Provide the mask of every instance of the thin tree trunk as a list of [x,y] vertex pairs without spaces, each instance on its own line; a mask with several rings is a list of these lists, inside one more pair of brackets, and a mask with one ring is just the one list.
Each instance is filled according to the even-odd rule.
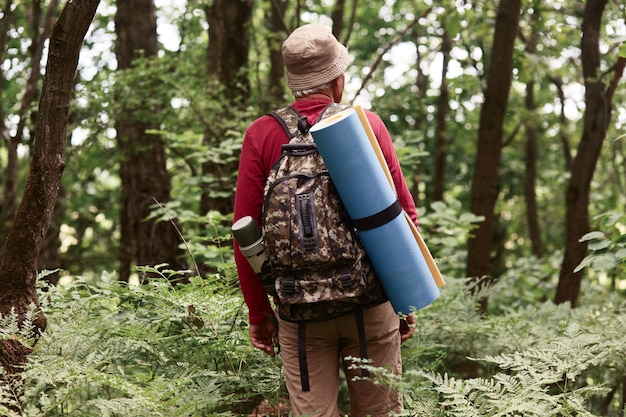
[[[525,123],[526,131],[525,168],[525,180],[524,185],[526,205],[526,218],[531,242],[532,252],[537,258],[543,258],[543,245],[541,239],[541,232],[539,220],[536,193],[537,160],[538,150],[538,140],[537,127],[535,119],[536,106],[534,94],[535,85],[535,81],[529,81],[526,86],[526,91],[525,104],[528,116]],[[532,31],[528,40],[526,49],[529,54],[535,54],[536,50],[538,35],[536,26],[539,18],[539,9],[534,6],[534,12],[532,16]]]
[[526,205],[526,218],[533,255],[539,258],[543,258],[543,245],[541,239],[541,231],[539,221],[536,193],[537,161],[538,149],[538,142],[536,125],[532,116],[536,108],[534,97],[534,89],[535,83],[531,81],[526,85],[526,107],[531,119],[526,121],[525,173],[525,180],[524,185]]
[[337,0],[334,7],[331,15],[332,23],[332,33],[338,40],[342,40],[341,34],[343,33],[345,24],[344,19],[345,10],[345,6],[346,0]]
[[[471,282],[478,283],[491,280],[493,266],[491,256],[493,244],[495,217],[494,211],[498,192],[498,177],[503,139],[503,125],[511,83],[514,45],[518,30],[518,25],[521,8],[521,0],[500,0],[496,21],[484,103],[481,109],[476,158],[471,188],[471,212],[485,218],[468,241],[467,275]],[[481,311],[486,310],[486,300],[482,300]]]
[[582,135],[575,158],[574,158],[565,196],[566,209],[565,251],[561,267],[555,298],[556,303],[569,302],[574,308],[579,295],[583,271],[573,272],[586,255],[586,245],[578,241],[582,236],[590,231],[589,208],[590,186],[607,130],[610,114],[610,101],[607,101],[604,84],[600,78],[600,59],[599,40],[602,17],[607,0],[588,0],[585,7],[582,26],[581,54],[583,73],[585,84],[585,109]]
[[[100,0],[82,0],[67,3],[52,31],[46,73],[43,84],[30,173],[14,221],[9,230],[0,262],[0,311],[3,315],[14,314],[23,322],[31,304],[37,306],[39,301],[36,289],[36,264],[44,236],[48,230],[53,213],[64,166],[64,152],[69,104],[74,85],[73,81],[83,40]],[[19,374],[31,351],[31,347],[23,345],[17,339],[5,339],[0,341],[0,364],[9,375]],[[40,312],[34,324],[36,331],[43,331],[46,326],[46,317]]]
[[434,169],[433,188],[433,201],[444,201],[445,179],[447,153],[448,145],[446,127],[446,121],[448,113],[448,107],[449,95],[447,79],[447,71],[450,58],[451,45],[452,41],[447,32],[443,33],[441,50],[443,58],[440,93],[438,100],[436,119],[435,147],[434,152],[434,161],[435,165]]
[[559,117],[559,137],[561,141],[565,163],[564,167],[567,172],[571,171],[572,161],[573,160],[571,151],[570,140],[567,134],[567,117],[565,113],[565,94],[563,90],[563,84],[562,80],[553,77],[551,80],[557,89],[561,109]]
[[[413,127],[416,132],[422,131],[425,120],[425,99],[428,88],[429,80],[422,67],[422,63],[421,54],[416,46],[417,52],[415,67],[416,75],[415,82],[416,90],[412,107],[416,109],[412,116],[415,121]],[[422,174],[423,168],[422,164],[416,162],[411,168],[411,172],[414,172],[413,183],[411,191],[415,204],[418,207],[427,205],[428,194],[425,195],[426,202],[422,201],[422,194],[420,190],[422,179]],[[414,44],[418,45],[417,39]]]

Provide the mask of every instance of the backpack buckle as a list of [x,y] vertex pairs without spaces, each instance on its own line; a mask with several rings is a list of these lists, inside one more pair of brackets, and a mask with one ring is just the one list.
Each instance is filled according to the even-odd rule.
[[293,295],[295,292],[295,278],[291,277],[284,279],[283,284],[283,290],[285,294],[289,295]]
[[302,117],[302,116],[298,118],[297,128],[300,133],[305,134],[309,131],[312,126],[307,117]]
[[349,274],[344,274],[340,276],[339,277],[339,282],[342,288],[349,288],[353,286],[354,282],[353,277]]

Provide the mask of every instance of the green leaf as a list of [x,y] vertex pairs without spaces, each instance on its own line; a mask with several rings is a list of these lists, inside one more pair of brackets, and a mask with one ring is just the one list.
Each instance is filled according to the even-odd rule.
[[596,257],[592,261],[591,266],[594,270],[603,271],[607,271],[615,268],[617,264],[617,260],[614,254],[610,253],[606,253]]
[[610,246],[611,242],[611,241],[605,238],[604,239],[598,240],[593,241],[588,244],[588,248],[591,250],[596,251],[604,249]]
[[603,233],[599,231],[594,231],[589,233],[588,233],[583,236],[579,239],[579,242],[582,242],[591,240],[596,239],[600,239],[605,237],[604,233]]
[[578,272],[586,267],[588,267],[591,263],[595,256],[593,255],[588,255],[590,256],[586,256],[581,262],[574,270],[574,272]]

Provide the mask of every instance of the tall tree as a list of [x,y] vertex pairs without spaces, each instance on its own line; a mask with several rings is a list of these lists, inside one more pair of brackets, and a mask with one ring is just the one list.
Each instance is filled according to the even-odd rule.
[[[250,25],[253,1],[247,0],[234,2],[229,0],[215,0],[205,11],[209,26],[208,30],[209,38],[206,67],[207,81],[207,94],[215,98],[215,103],[222,103],[207,119],[204,137],[204,142],[209,150],[217,148],[229,129],[228,121],[237,122],[248,101],[250,90],[250,84],[248,78],[248,61],[250,46]],[[224,161],[218,158],[207,158],[202,167],[203,178],[212,179],[211,183],[205,181],[199,209],[203,214],[213,210],[223,213],[232,212],[232,185],[231,173],[236,170],[236,159]]]
[[[166,263],[173,269],[185,269],[184,252],[180,247],[181,241],[176,228],[168,222],[147,219],[155,202],[166,203],[171,200],[171,180],[167,167],[165,146],[161,135],[149,132],[160,128],[156,117],[162,104],[157,100],[150,100],[155,83],[147,75],[124,100],[118,97],[122,109],[116,116],[117,141],[120,160],[120,177],[122,181],[120,263],[119,276],[122,281],[128,281],[133,262],[140,266]],[[115,18],[115,29],[117,37],[115,48],[119,71],[131,70],[139,57],[146,58],[148,67],[150,58],[156,57],[158,50],[156,8],[153,0],[118,0]]]
[[556,303],[569,302],[572,306],[576,305],[581,285],[582,271],[574,272],[586,254],[586,245],[578,241],[582,236],[590,231],[589,208],[591,183],[610,121],[613,94],[624,70],[625,58],[619,57],[611,73],[613,77],[607,88],[602,76],[600,66],[601,57],[599,44],[602,19],[607,0],[588,0],[585,5],[582,24],[581,55],[585,92],[585,108],[582,134],[575,157],[572,162],[570,175],[565,196],[566,210],[565,252],[561,266],[555,298]]
[[[536,108],[535,93],[535,82],[532,77],[526,84],[525,106],[528,115],[525,121],[526,140],[525,153],[525,176],[524,189],[526,204],[526,217],[531,243],[532,253],[538,258],[543,257],[543,249],[537,204],[536,189],[538,145],[538,134],[537,123],[535,117]],[[536,0],[533,5],[533,10],[531,18],[531,32],[526,43],[526,51],[531,55],[536,54],[538,38],[539,34],[538,29],[538,23],[540,19],[540,11]]]
[[[0,311],[3,315],[16,314],[19,320],[24,323],[31,305],[38,306],[39,301],[36,289],[36,265],[43,239],[48,229],[54,210],[64,165],[64,153],[69,104],[74,85],[74,77],[83,40],[100,0],[68,1],[52,30],[45,75],[39,105],[39,116],[37,122],[30,173],[14,220],[9,230],[0,262]],[[0,364],[9,375],[19,373],[32,349],[15,338],[0,340]],[[40,312],[33,324],[36,332],[45,330],[46,317]]]
[[[483,216],[485,220],[481,222],[468,242],[467,276],[474,282],[490,278],[492,273],[492,253],[495,219],[495,205],[498,194],[498,177],[503,141],[503,124],[506,112],[512,77],[512,72],[514,45],[518,32],[518,25],[521,8],[521,0],[500,0],[495,25],[486,90],[484,94],[484,102],[481,109],[478,134],[477,151],[471,188],[471,212],[479,216]],[[486,309],[486,300],[481,307]]]
[[443,201],[444,197],[446,164],[448,144],[446,126],[446,122],[448,114],[449,96],[447,75],[448,67],[450,60],[450,53],[452,45],[452,41],[445,28],[442,37],[441,52],[443,56],[443,62],[441,76],[441,81],[440,94],[437,103],[437,110],[435,135],[434,158],[433,192],[432,201]]

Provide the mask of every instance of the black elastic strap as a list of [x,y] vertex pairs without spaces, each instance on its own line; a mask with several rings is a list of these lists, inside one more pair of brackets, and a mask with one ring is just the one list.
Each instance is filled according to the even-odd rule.
[[[360,352],[360,359],[365,360],[368,358],[367,351],[367,343],[365,331],[365,326],[364,322],[363,309],[359,308],[355,313],[356,322],[357,330],[359,338]],[[363,378],[369,377],[369,370],[362,368],[361,370]]]
[[310,391],[310,386],[306,353],[306,326],[304,322],[298,322],[298,354],[299,360],[300,372],[302,391],[306,392]]
[[397,217],[402,211],[402,207],[399,201],[396,199],[390,206],[379,212],[364,218],[358,219],[352,219],[352,223],[357,230],[361,231],[370,230],[376,228],[385,224],[391,221]]
[[297,151],[304,152],[308,151],[309,152],[316,151],[317,147],[315,143],[289,143],[281,145],[281,150],[284,152]]

